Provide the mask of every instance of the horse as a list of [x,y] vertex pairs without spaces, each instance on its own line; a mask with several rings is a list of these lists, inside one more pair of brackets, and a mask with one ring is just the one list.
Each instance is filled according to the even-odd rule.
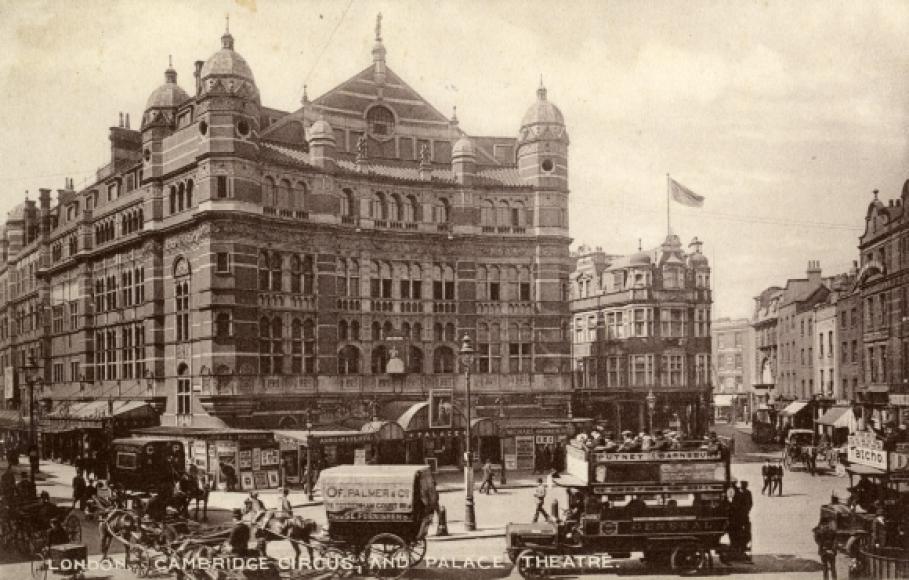
[[290,516],[281,511],[267,510],[256,513],[253,517],[252,524],[255,528],[255,537],[264,540],[265,542],[277,540],[289,540],[295,554],[295,562],[300,562],[300,543],[305,544],[310,561],[314,561],[314,552],[310,542],[313,535],[318,531],[319,526],[314,520],[296,516]]

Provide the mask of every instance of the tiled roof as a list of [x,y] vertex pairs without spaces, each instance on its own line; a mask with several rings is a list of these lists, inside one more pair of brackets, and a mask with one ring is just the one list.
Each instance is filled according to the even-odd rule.
[[516,167],[503,167],[499,168],[480,169],[476,174],[478,185],[501,185],[511,187],[518,187],[526,185],[521,179]]
[[310,166],[309,156],[306,152],[272,142],[260,141],[260,154],[266,160],[285,164]]
[[[369,174],[409,181],[422,181],[420,177],[419,166],[415,165],[407,166],[378,164],[372,161],[368,162],[368,170]],[[453,172],[449,169],[441,169],[437,167],[432,167],[431,174],[432,181],[439,181],[451,183],[455,182]],[[337,162],[338,167],[346,171],[357,173],[358,169],[356,162],[340,158]]]

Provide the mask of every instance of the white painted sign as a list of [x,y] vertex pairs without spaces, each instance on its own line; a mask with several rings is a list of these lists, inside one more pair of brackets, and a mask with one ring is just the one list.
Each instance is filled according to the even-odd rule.
[[876,468],[883,470],[887,470],[887,455],[883,450],[866,447],[850,446],[848,449],[848,460],[851,462]]

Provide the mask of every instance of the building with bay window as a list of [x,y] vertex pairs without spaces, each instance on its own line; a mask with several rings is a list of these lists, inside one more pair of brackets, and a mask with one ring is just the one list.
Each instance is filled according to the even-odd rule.
[[180,87],[173,67],[149,97],[138,130],[130,128],[128,115],[110,129],[111,159],[87,188],[40,191],[39,205],[29,199],[10,212],[0,243],[0,363],[4,370],[4,405],[13,409],[24,401],[17,376],[31,353],[42,366],[40,395],[47,415],[63,416],[76,401],[133,400],[154,406],[164,425],[190,427],[275,427],[336,426],[391,417],[400,405],[424,402],[433,390],[453,390],[455,402],[462,405],[466,378],[458,355],[465,332],[476,345],[472,382],[474,415],[500,418],[568,417],[571,391],[568,309],[568,135],[562,114],[540,85],[511,136],[471,135],[421,97],[386,65],[386,48],[378,29],[370,64],[347,81],[311,101],[304,92],[300,108],[287,112],[263,105],[252,69],[236,49],[233,35],[225,31],[220,48],[207,61],[197,61],[189,92]]
[[[572,351],[575,391],[575,414],[596,417],[611,424],[616,430],[648,428],[652,418],[653,428],[672,428],[695,434],[703,431],[710,416],[711,395],[710,268],[697,237],[684,249],[678,236],[670,235],[656,248],[626,256],[608,254],[600,249],[580,248],[574,257],[575,263],[571,278]],[[647,403],[652,394],[653,408]]]

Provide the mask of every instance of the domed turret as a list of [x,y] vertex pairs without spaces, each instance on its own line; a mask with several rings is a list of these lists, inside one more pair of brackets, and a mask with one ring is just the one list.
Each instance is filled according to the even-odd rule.
[[463,136],[453,145],[452,158],[463,157],[475,157],[476,155],[475,148],[472,141],[467,136]]
[[318,119],[313,123],[308,132],[309,136],[309,145],[310,161],[314,166],[326,169],[330,169],[334,167],[336,160],[336,141],[333,129],[329,123],[323,119]]
[[165,82],[153,91],[147,101],[142,123],[143,128],[153,123],[162,123],[168,125],[173,123],[175,109],[189,99],[188,95],[177,83],[177,74],[171,62],[165,72]]
[[524,115],[521,122],[520,143],[522,144],[542,139],[551,139],[568,144],[568,135],[565,129],[564,118],[560,110],[548,100],[547,90],[541,83],[537,91],[537,99]]
[[259,94],[252,71],[245,59],[234,50],[234,38],[227,29],[221,38],[222,48],[208,59],[204,64],[200,72],[201,89],[203,94],[211,92],[225,92],[247,97],[258,102]]
[[335,140],[333,129],[328,122],[323,119],[319,119],[313,123],[309,131],[309,137],[310,141],[322,139],[329,139],[334,142]]
[[640,251],[630,256],[629,261],[629,266],[649,266],[651,263],[651,258],[648,252]]
[[465,185],[471,184],[476,173],[476,151],[473,142],[466,136],[462,136],[454,145],[452,151],[452,169],[458,183]]

